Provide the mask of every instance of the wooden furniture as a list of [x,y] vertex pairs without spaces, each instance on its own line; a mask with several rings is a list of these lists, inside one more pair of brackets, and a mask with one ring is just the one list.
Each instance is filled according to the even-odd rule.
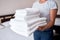
[[2,23],[6,21],[8,21],[12,18],[14,18],[14,14],[10,14],[6,15],[1,15],[0,18],[0,23]]
[[[60,40],[60,26],[58,25],[54,25],[54,29],[52,30],[55,30],[54,37],[53,35],[53,40]],[[60,19],[60,15],[58,15],[55,17]],[[60,21],[59,20],[59,22],[60,22]]]

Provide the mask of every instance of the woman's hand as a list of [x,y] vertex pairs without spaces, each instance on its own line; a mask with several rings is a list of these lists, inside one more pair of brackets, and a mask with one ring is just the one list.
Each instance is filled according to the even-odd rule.
[[42,26],[40,27],[39,25],[39,28],[37,30],[43,31],[47,29],[49,28],[46,26]]

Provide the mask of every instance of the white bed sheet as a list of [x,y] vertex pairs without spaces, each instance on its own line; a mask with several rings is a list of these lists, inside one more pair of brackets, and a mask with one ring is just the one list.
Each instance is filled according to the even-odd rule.
[[0,40],[34,40],[33,37],[33,33],[31,36],[27,37],[25,37],[16,33],[10,29],[9,21],[2,23],[5,27],[4,29],[0,29]]

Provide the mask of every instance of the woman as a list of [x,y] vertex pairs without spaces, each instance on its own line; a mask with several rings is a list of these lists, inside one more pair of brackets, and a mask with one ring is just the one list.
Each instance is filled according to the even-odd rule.
[[56,2],[53,0],[40,0],[36,1],[33,5],[32,8],[38,8],[40,11],[41,15],[39,16],[44,17],[48,18],[47,19],[47,25],[40,27],[34,32],[34,40],[53,40],[53,32],[52,28],[54,24],[57,13],[57,9],[58,10]]

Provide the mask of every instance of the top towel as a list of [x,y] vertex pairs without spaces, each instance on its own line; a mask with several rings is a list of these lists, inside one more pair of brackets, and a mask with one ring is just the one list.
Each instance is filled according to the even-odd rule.
[[28,16],[31,15],[29,16],[34,15],[40,15],[40,11],[38,9],[34,8],[26,8],[24,9],[16,10],[15,16],[25,16],[23,17]]

